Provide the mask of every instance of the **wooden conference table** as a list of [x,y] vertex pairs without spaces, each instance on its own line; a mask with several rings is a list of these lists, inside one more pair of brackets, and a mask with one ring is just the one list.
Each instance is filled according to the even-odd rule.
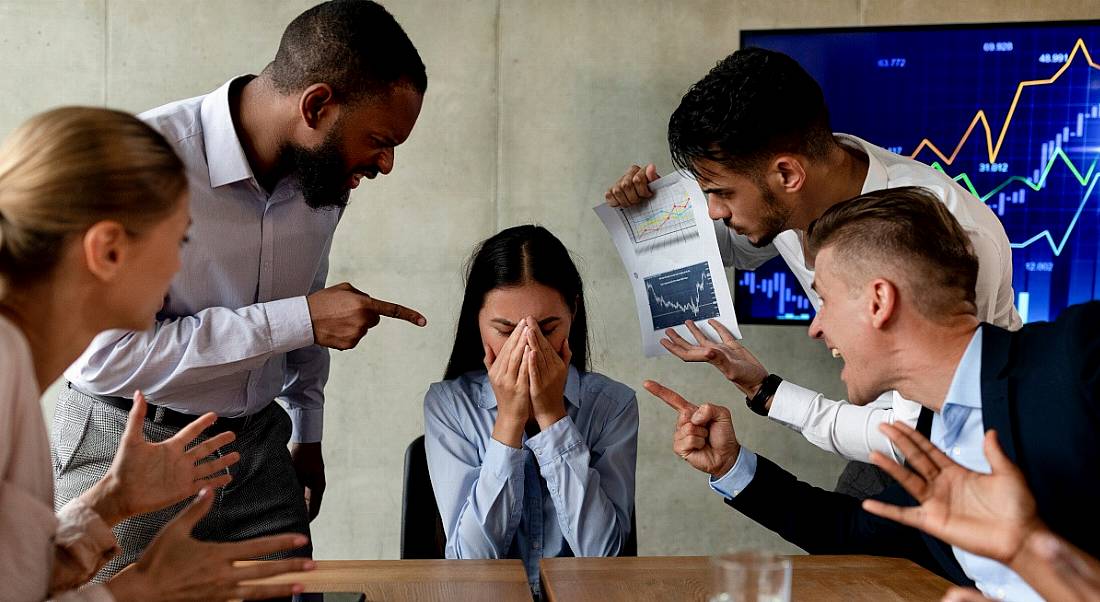
[[[308,592],[364,592],[369,602],[458,601],[531,602],[523,566],[519,560],[394,560],[338,561],[319,561],[317,570],[267,579],[263,583],[302,582]],[[707,557],[671,557],[605,558],[565,558],[543,559],[541,569],[544,594],[550,602],[583,602],[706,601],[709,584],[709,561]],[[907,560],[858,556],[793,556],[792,600],[798,602],[917,601],[938,600],[951,584]]]

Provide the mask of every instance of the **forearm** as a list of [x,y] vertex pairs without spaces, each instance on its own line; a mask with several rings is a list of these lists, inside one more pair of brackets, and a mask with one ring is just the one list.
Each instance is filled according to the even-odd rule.
[[253,305],[236,310],[225,308],[209,308],[190,316],[161,321],[148,331],[109,331],[97,336],[85,354],[65,373],[71,381],[91,387],[93,393],[128,396],[137,388],[153,395],[170,395],[190,386],[260,367],[272,355],[287,352],[313,343],[312,327],[304,296]]
[[[505,558],[522,513],[524,489],[524,465],[525,451],[511,448],[496,441],[491,441],[486,453],[485,458],[472,483],[468,487],[452,527],[447,534],[447,558]],[[451,492],[445,484],[442,491],[436,493],[438,499],[453,499],[463,492]]]
[[[54,563],[51,575],[51,592],[65,591],[76,588],[85,583],[109,560],[120,551],[111,528],[125,517],[121,512],[117,497],[114,493],[99,494],[107,490],[98,484],[92,489],[67,504],[57,513],[58,527],[54,537]],[[82,591],[69,593],[59,599],[84,600]],[[91,599],[99,599],[105,592],[91,592]]]
[[841,401],[827,399],[822,394],[785,381],[781,383],[771,401],[769,408],[769,417],[800,433],[809,441],[820,448],[856,461],[869,462],[871,452],[877,451],[899,462],[905,461],[884,433],[879,430],[879,425],[899,420],[915,427],[920,405],[908,401],[912,406],[886,408],[872,405],[860,406]]
[[[117,598],[113,595],[108,586],[100,584],[92,584],[81,588],[62,592],[53,592],[48,602],[128,602],[128,600]],[[130,598],[136,600],[140,598]]]
[[[1100,562],[1092,558],[1043,526],[1032,532],[1024,542],[1019,552],[1009,564],[1010,568],[1047,600],[1091,599],[1090,596],[1100,596]],[[1081,580],[1067,579],[1067,572],[1083,576]],[[1093,587],[1092,591],[1082,591],[1090,580]]]
[[924,548],[916,531],[873,516],[863,511],[857,498],[821,489],[797,480],[794,476],[765,458],[757,456],[757,466],[752,480],[735,498],[727,500],[727,504],[794,544],[813,554],[864,554],[906,557],[925,563]]
[[527,445],[535,454],[557,512],[559,524],[571,550],[578,556],[616,556],[621,550],[629,531],[629,514],[632,509],[633,495],[633,479],[632,460],[624,457],[600,458],[605,473],[591,466],[591,451],[570,418],[561,419],[528,441]]

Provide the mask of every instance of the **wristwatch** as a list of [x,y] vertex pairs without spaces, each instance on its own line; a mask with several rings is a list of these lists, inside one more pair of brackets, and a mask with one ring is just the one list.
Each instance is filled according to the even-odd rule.
[[746,396],[746,403],[750,410],[762,416],[768,416],[768,411],[766,407],[767,400],[773,396],[783,379],[779,376],[775,374],[769,374],[762,382],[756,394],[751,398]]

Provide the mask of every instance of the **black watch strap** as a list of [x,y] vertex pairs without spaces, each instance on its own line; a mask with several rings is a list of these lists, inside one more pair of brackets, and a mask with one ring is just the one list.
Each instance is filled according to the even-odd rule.
[[779,376],[775,374],[769,374],[762,382],[756,394],[752,398],[746,397],[746,403],[750,410],[762,416],[767,416],[768,414],[766,407],[767,400],[773,396],[783,379]]

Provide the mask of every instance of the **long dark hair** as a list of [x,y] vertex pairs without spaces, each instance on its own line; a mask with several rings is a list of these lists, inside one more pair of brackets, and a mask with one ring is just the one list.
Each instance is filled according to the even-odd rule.
[[557,290],[574,315],[568,341],[572,354],[571,364],[583,371],[588,369],[588,338],[582,279],[566,247],[547,229],[534,225],[523,225],[506,229],[487,239],[478,246],[467,264],[464,296],[456,330],[455,341],[444,376],[444,380],[456,378],[467,372],[483,368],[484,351],[478,323],[478,316],[488,293],[497,288],[514,286],[535,282]]

